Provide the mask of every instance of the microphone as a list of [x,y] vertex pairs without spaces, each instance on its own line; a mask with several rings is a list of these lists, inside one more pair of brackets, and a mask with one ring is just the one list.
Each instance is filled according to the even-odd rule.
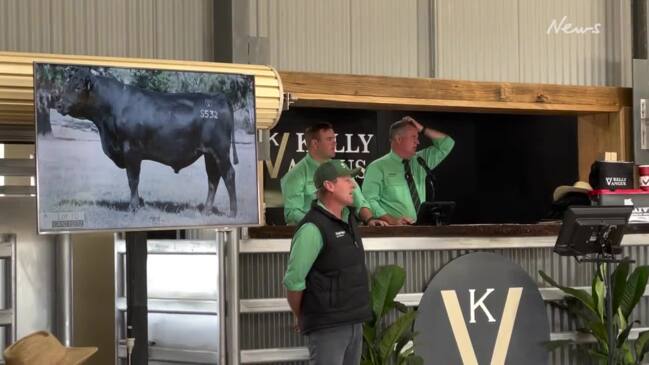
[[417,161],[423,168],[426,172],[427,196],[427,201],[431,201],[431,202],[435,200],[435,177],[431,169],[427,165],[425,160],[421,156],[417,156]]
[[421,156],[417,156],[417,162],[423,167],[427,174],[432,176],[432,171],[427,165],[425,161]]

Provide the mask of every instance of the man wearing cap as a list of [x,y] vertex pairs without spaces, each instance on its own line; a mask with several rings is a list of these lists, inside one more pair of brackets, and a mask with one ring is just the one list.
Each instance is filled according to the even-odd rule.
[[[411,117],[405,117],[391,125],[389,134],[391,150],[388,154],[372,162],[366,169],[362,190],[375,216],[393,225],[413,224],[416,219],[419,207],[426,199],[426,171],[417,160],[420,156],[429,169],[433,169],[448,156],[454,146],[454,140],[445,134],[430,128],[426,128]],[[431,140],[432,144],[428,147],[418,152],[419,133]]]
[[317,200],[300,223],[292,240],[288,265],[283,281],[288,291],[287,298],[299,330],[307,336],[311,365],[357,365],[360,361],[362,350],[362,323],[372,318],[369,300],[368,275],[364,260],[364,251],[355,216],[349,207],[353,202],[354,178],[360,169],[350,170],[333,162],[326,162],[317,167],[313,178],[317,193]]
[[[312,180],[314,172],[320,164],[331,160],[343,167],[342,161],[331,159],[335,156],[336,138],[332,125],[328,123],[319,123],[305,130],[305,136],[308,152],[305,157],[301,160],[291,169],[286,174],[281,180],[281,187],[284,203],[284,212],[285,222],[290,225],[298,224],[309,210],[314,199],[316,190]],[[369,206],[363,195],[359,186],[353,192],[355,211],[363,223],[367,224],[372,216]]]

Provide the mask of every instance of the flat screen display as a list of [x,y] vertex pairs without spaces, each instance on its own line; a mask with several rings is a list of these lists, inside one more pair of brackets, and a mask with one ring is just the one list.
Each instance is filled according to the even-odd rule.
[[36,143],[38,218],[39,232],[140,230],[221,226],[256,225],[260,223],[255,130],[255,100],[253,75],[34,63],[34,92],[37,133]]

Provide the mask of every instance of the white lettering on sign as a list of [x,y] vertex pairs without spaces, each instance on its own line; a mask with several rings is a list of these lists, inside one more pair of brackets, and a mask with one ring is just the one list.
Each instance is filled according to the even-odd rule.
[[306,140],[304,138],[304,133],[296,133],[297,139],[298,139],[297,148],[297,152],[305,152],[305,151],[307,148],[306,144]]
[[352,138],[353,134],[345,134],[346,138],[347,153],[357,153],[360,151],[358,146],[357,145],[355,149],[352,149]]
[[279,133],[272,133],[269,138],[269,140],[274,146],[278,146],[279,144],[275,138],[277,137]]
[[[360,153],[369,154],[369,144],[372,140],[374,136],[373,134],[361,134],[345,133],[343,138],[338,138],[338,133],[336,136],[337,143],[335,153]],[[307,152],[308,148],[304,133],[294,133],[297,138],[297,145],[296,152],[302,153]],[[272,141],[275,134],[277,133],[274,133],[271,139]],[[277,146],[276,142],[273,143]]]
[[[348,134],[344,134],[345,138],[337,138],[337,142],[336,153],[370,153],[368,147],[369,143],[374,136],[371,134],[360,134],[356,135],[351,133],[346,133]],[[342,144],[338,143],[342,141]]]
[[627,178],[619,177],[607,177],[605,178],[607,185],[612,186],[626,186],[627,184]]
[[370,153],[368,148],[369,144],[373,137],[373,134],[360,134],[358,135],[360,139],[362,144],[363,144],[363,148],[362,153]]
[[487,317],[489,322],[494,322],[496,321],[489,311],[487,307],[485,306],[484,301],[495,289],[489,288],[481,298],[475,303],[475,289],[469,289],[470,297],[470,323],[476,323],[475,317],[475,313],[476,309],[481,308]]
[[550,34],[553,32],[556,34],[562,33],[567,34],[586,34],[584,33],[600,34],[601,23],[597,23],[592,26],[584,27],[575,26],[571,23],[566,23],[568,17],[564,15],[560,22],[557,22],[557,19],[553,19],[551,23],[547,29],[546,34]]
[[[440,293],[445,307],[454,338],[458,347],[463,364],[478,365],[477,357],[465,321],[455,290],[442,290]],[[520,302],[523,292],[522,286],[508,289],[505,303],[490,363],[492,365],[504,365],[506,360]],[[477,306],[481,306],[487,315],[493,319],[482,302],[494,289],[487,289],[487,291],[478,302]],[[472,307],[472,317],[474,310],[478,307],[474,307],[474,294],[475,290],[470,290]],[[496,322],[491,320],[488,322]]]
[[200,112],[200,117],[206,119],[218,119],[218,111],[209,109],[201,109]]

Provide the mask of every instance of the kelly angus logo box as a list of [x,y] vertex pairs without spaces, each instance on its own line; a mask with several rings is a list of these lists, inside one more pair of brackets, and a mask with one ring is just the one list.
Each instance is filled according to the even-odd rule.
[[596,190],[606,190],[629,189],[633,189],[634,185],[634,162],[629,162],[595,161],[591,166],[589,181],[590,185]]

